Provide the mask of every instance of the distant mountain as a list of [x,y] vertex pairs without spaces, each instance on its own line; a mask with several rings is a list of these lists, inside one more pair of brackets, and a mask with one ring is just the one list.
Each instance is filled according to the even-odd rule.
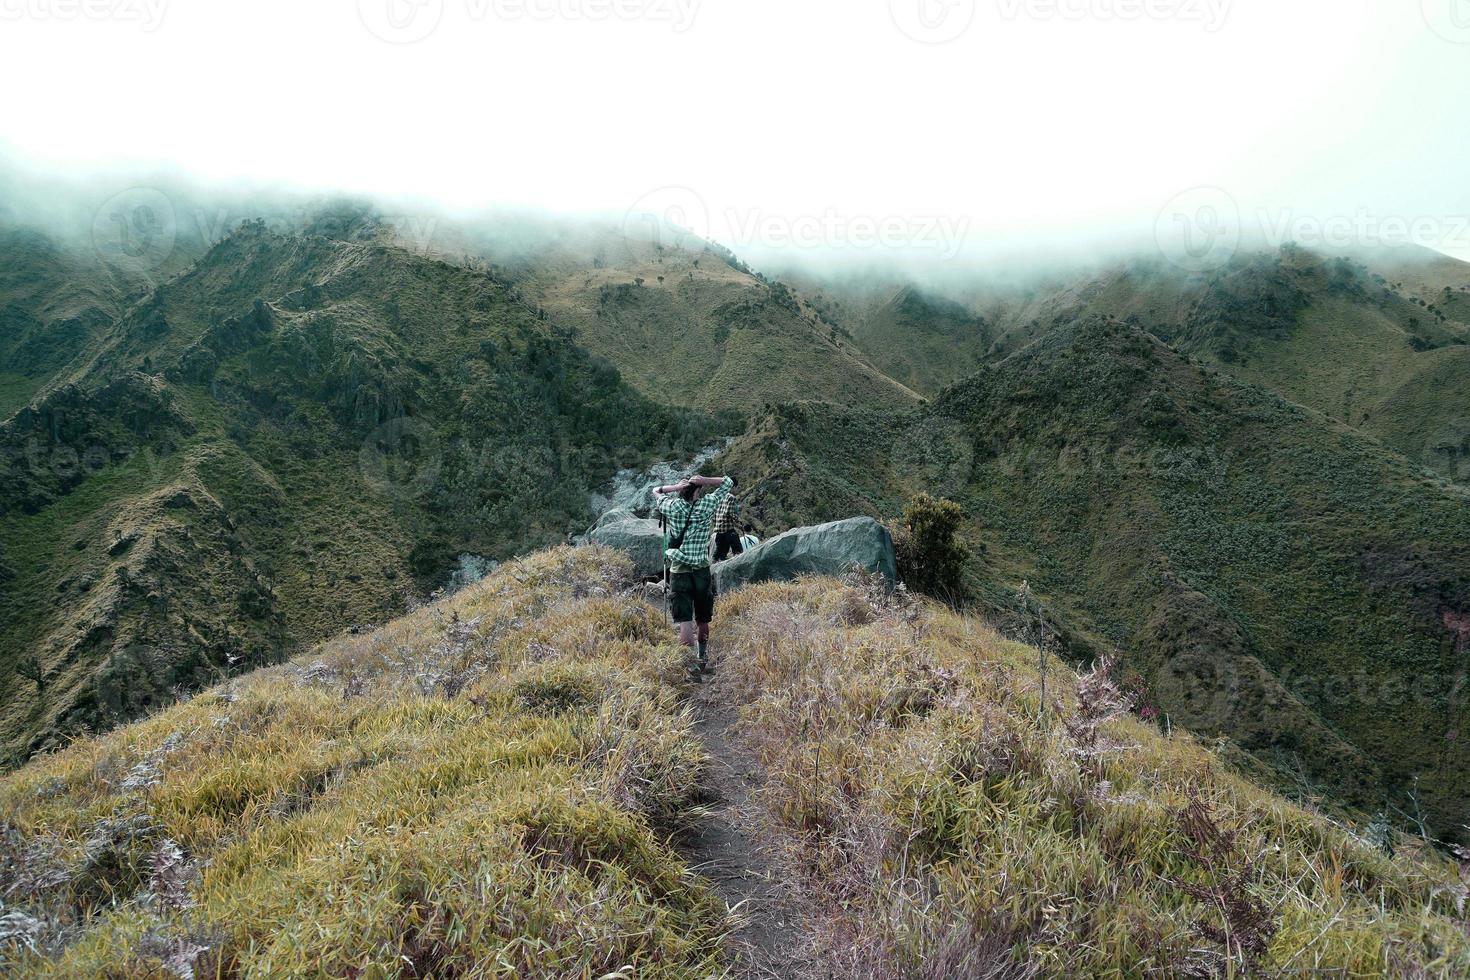
[[119,316],[133,285],[120,280],[98,261],[83,259],[41,233],[27,228],[0,228],[0,332],[0,418],[9,417],[64,368]]
[[[996,338],[987,318],[954,301],[911,285],[904,285],[867,298],[865,302],[850,302],[837,319],[852,333],[854,343],[890,376],[924,395],[932,394],[954,379],[966,375],[984,363]],[[816,302],[826,299],[819,291]]]
[[228,671],[272,660],[296,645],[354,624],[380,621],[446,578],[460,552],[501,557],[556,541],[588,518],[588,492],[621,467],[698,449],[715,433],[707,418],[646,399],[529,306],[511,286],[481,271],[412,254],[364,223],[346,240],[311,234],[282,235],[249,221],[179,273],[122,309],[68,270],[66,255],[29,235],[6,238],[6,369],[34,392],[0,429],[0,745],[12,761],[68,732],[111,725]]
[[946,389],[923,408],[897,413],[796,405],[767,412],[728,452],[723,464],[747,478],[749,510],[770,529],[861,513],[895,516],[907,494],[923,490],[961,502],[978,557],[970,587],[998,615],[1004,615],[1022,579],[1044,598],[1078,654],[1119,647],[1173,723],[1231,738],[1247,762],[1361,806],[1383,806],[1385,793],[1406,810],[1411,789],[1440,833],[1457,834],[1470,817],[1465,774],[1470,742],[1461,690],[1470,653],[1470,491],[1422,472],[1362,433],[1172,348],[1142,328],[1098,316],[1062,327]]
[[923,296],[950,296],[915,303],[916,286],[894,285],[904,314],[898,317],[871,303],[871,284],[807,283],[833,299],[856,342],[877,363],[913,380],[924,391],[967,375],[978,359],[997,360],[1050,332],[1089,315],[1107,315],[1137,325],[1241,379],[1261,385],[1373,435],[1414,462],[1456,479],[1470,481],[1470,300],[1470,265],[1428,251],[1405,249],[1355,259],[1288,247],[1277,250],[1243,253],[1222,269],[1202,274],[1187,273],[1159,260],[1135,259],[1098,272],[1040,278],[1023,284],[976,281],[923,290]]
[[579,342],[617,367],[630,384],[649,397],[664,403],[710,409],[748,409],[783,401],[814,399],[843,404],[894,407],[912,403],[917,395],[872,364],[843,331],[790,286],[760,276],[722,248],[687,235],[662,243],[595,229],[582,237],[566,238],[497,260],[494,247],[488,250],[498,269],[556,322],[573,327]]

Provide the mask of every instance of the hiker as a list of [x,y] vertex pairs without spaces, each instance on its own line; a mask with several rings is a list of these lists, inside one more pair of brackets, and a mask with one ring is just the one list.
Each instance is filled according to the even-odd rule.
[[714,562],[722,561],[728,556],[741,554],[745,550],[738,524],[741,507],[740,501],[733,492],[733,488],[738,485],[738,480],[730,476],[732,490],[716,507],[712,523],[715,546]]
[[729,494],[735,482],[732,478],[694,476],[676,484],[656,487],[654,493],[662,498],[657,509],[666,521],[665,553],[669,570],[669,593],[672,617],[678,626],[680,644],[686,648],[686,667],[692,680],[699,683],[702,673],[713,673],[708,663],[708,643],[715,596],[710,567],[709,548],[714,514]]

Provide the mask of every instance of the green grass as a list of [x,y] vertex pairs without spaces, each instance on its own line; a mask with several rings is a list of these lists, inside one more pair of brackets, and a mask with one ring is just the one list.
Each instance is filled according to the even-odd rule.
[[26,405],[32,396],[44,384],[46,379],[9,372],[0,372],[0,419],[8,417]]
[[1323,412],[1379,438],[1414,463],[1458,479],[1470,454],[1435,451],[1438,443],[1456,444],[1470,436],[1470,386],[1463,383],[1470,366],[1470,347],[1460,344],[1416,351],[1394,314],[1330,297],[1305,310],[1293,335],[1250,358],[1248,363],[1232,370],[1240,378],[1277,390],[1293,400]]

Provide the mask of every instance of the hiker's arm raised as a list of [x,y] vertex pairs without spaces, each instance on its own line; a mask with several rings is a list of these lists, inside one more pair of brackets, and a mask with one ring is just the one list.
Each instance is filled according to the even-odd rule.
[[691,482],[698,481],[699,485],[711,486],[715,488],[702,496],[695,505],[697,515],[704,517],[712,516],[715,510],[724,499],[730,494],[734,481],[728,477],[694,477]]

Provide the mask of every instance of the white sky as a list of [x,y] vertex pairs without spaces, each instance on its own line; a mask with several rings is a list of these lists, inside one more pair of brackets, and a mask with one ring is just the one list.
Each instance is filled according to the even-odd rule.
[[355,191],[425,195],[456,205],[507,203],[622,214],[648,200],[745,252],[813,245],[848,250],[959,239],[972,249],[1060,247],[1096,237],[1149,236],[1178,194],[1200,186],[1221,188],[1184,197],[1238,208],[1243,236],[1265,227],[1301,241],[1326,219],[1357,242],[1418,221],[1415,237],[1469,258],[1470,0],[224,0],[0,0],[0,143],[27,160],[84,169],[100,164],[171,164],[206,178],[268,180]]

